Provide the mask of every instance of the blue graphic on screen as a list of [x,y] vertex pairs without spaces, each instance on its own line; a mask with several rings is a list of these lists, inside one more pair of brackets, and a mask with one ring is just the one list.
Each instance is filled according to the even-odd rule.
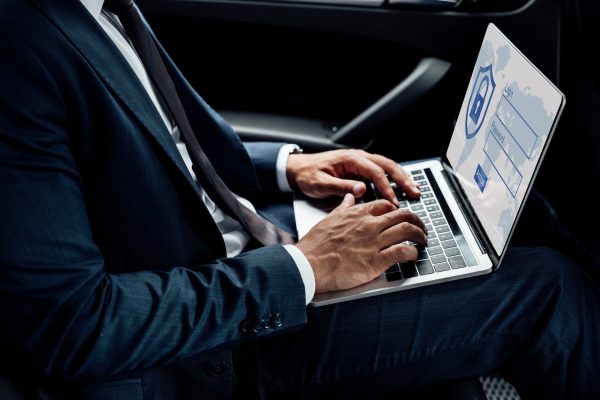
[[481,192],[483,193],[488,180],[487,176],[480,165],[478,164],[475,174],[474,178]]
[[493,69],[491,64],[485,67],[480,67],[476,80],[471,93],[468,108],[468,112],[465,119],[465,128],[466,138],[469,139],[473,138],[479,131],[482,125],[496,86],[493,75]]

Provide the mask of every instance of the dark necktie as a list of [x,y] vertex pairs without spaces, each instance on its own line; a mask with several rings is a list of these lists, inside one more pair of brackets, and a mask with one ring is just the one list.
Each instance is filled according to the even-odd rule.
[[195,166],[194,170],[203,187],[215,200],[226,208],[244,227],[254,238],[264,245],[279,244],[293,244],[295,241],[292,235],[280,229],[273,224],[243,205],[238,200],[218,175],[210,161],[202,149],[195,136],[170,75],[155,43],[145,26],[137,8],[131,0],[105,0],[104,8],[118,16],[126,32],[126,36],[138,54],[158,92],[159,96],[177,125],[189,152],[191,158]]

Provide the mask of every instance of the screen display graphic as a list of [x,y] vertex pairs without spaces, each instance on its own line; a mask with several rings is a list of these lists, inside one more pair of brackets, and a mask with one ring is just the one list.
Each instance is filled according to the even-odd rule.
[[544,148],[562,104],[563,96],[504,36],[494,25],[489,24],[455,128],[447,154],[448,159],[455,172],[460,183],[497,253],[501,254],[505,247],[518,212],[534,174]]

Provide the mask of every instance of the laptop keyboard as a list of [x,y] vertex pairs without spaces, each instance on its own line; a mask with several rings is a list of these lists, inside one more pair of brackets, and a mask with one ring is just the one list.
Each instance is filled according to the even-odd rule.
[[391,182],[400,203],[399,207],[413,212],[421,218],[427,228],[428,236],[427,246],[417,245],[418,253],[417,261],[397,263],[386,270],[385,275],[388,281],[396,281],[402,279],[424,275],[434,274],[440,272],[467,267],[467,263],[455,236],[443,210],[425,172],[421,170],[416,170],[411,172],[413,180],[420,186],[421,194],[420,199],[410,199]]

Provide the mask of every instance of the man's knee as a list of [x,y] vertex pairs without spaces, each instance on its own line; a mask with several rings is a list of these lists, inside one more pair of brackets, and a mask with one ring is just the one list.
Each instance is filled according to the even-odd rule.
[[[534,279],[548,280],[556,283],[561,282],[572,275],[577,279],[581,277],[582,269],[577,263],[567,256],[551,248],[545,247],[524,248],[516,247],[509,249],[503,261],[502,266],[509,266],[511,269],[516,270],[515,273],[524,275]],[[501,266],[499,271],[503,271]]]
[[[523,289],[531,294],[536,292],[545,297],[550,295],[558,302],[571,301],[580,292],[584,290],[593,290],[591,285],[584,281],[588,280],[582,267],[569,257],[553,249],[545,247],[538,247],[534,248],[510,248],[502,265],[506,266],[507,274],[515,274],[519,276],[520,282],[524,285]],[[497,273],[504,274],[502,266]]]

